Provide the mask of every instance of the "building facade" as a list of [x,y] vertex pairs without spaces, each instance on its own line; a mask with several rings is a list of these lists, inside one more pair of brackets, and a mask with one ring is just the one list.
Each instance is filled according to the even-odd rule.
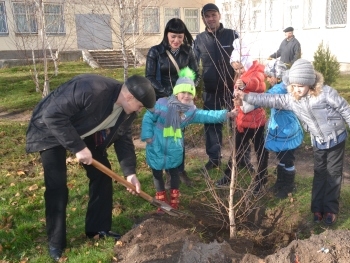
[[188,1],[184,0],[174,1],[150,0],[121,0],[117,1],[109,0],[51,0],[47,1],[41,0],[0,0],[0,59],[19,56],[18,50],[25,51],[41,50],[50,48],[54,50],[65,51],[108,49],[120,49],[123,44],[127,49],[132,47],[141,48],[148,48],[161,42],[165,26],[168,20],[177,16],[183,20],[194,37],[205,29],[202,21],[200,11],[206,1]]
[[284,37],[283,29],[292,26],[294,29],[294,34],[301,44],[302,53],[302,57],[312,61],[315,52],[321,42],[330,48],[331,53],[337,57],[338,62],[340,62],[342,71],[350,71],[350,52],[348,52],[348,44],[346,39],[350,32],[349,22],[348,0],[219,0],[215,2],[219,6],[222,16],[222,21],[226,27],[235,29],[239,32],[241,37],[245,39],[251,46],[251,53],[254,57],[263,61],[271,54],[277,50]]

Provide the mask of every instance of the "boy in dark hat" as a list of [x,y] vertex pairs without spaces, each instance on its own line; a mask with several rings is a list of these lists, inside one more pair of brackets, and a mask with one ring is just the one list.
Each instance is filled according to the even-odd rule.
[[[124,84],[113,79],[93,74],[84,74],[75,77],[60,86],[39,102],[33,112],[26,135],[26,152],[40,152],[41,159],[44,170],[45,190],[46,227],[50,257],[58,262],[66,246],[66,208],[68,199],[66,155],[67,150],[75,154],[78,161],[83,164],[89,179],[89,202],[85,222],[85,232],[88,237],[112,237],[118,240],[121,236],[111,231],[112,213],[112,179],[90,165],[93,158],[110,168],[110,163],[107,158],[106,149],[113,144],[121,167],[128,181],[136,186],[136,192],[140,192],[140,184],[136,175],[136,157],[131,136],[131,124],[142,107],[153,108],[155,104],[155,92],[149,80],[140,76],[133,76],[127,79]],[[135,194],[131,189],[127,190]]]
[[293,33],[294,29],[293,27],[288,27],[283,30],[284,33],[285,31],[285,38],[280,45],[279,49],[274,53],[269,56],[269,59],[275,59],[280,58],[280,60],[286,64],[289,69],[295,61],[301,57],[301,46],[299,42],[295,37]]

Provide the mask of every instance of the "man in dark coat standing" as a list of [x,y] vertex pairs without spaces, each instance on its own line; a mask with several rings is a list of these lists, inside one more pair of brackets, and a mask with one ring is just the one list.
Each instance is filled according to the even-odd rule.
[[288,68],[290,68],[295,61],[300,58],[301,58],[301,46],[299,42],[295,37],[293,33],[294,32],[294,28],[292,27],[288,27],[284,30],[286,38],[284,39],[280,45],[279,49],[274,53],[269,56],[269,59],[275,59],[280,58],[281,61],[285,63]]
[[[204,87],[203,93],[204,109],[211,110],[218,110],[224,108],[231,110],[233,106],[232,105],[233,85],[234,71],[230,63],[230,57],[233,50],[233,41],[239,37],[236,31],[224,28],[220,21],[221,15],[217,6],[211,2],[203,6],[201,14],[203,22],[206,26],[205,31],[197,35],[194,44],[194,51],[199,62],[201,60],[203,69],[202,76]],[[206,150],[209,160],[205,166],[208,170],[219,166],[221,157],[222,135],[223,123],[218,124],[205,124]]]
[[[85,74],[77,76],[60,86],[39,102],[33,112],[26,135],[26,152],[40,152],[41,159],[44,170],[45,190],[45,204],[46,226],[50,257],[58,262],[66,245],[66,208],[68,200],[66,154],[67,149],[76,155],[77,160],[83,164],[89,179],[89,201],[86,215],[85,226],[86,235],[90,238],[97,236],[101,238],[108,237],[121,238],[118,234],[111,231],[112,215],[112,179],[91,165],[93,158],[110,168],[110,163],[107,157],[106,148],[113,144],[122,170],[128,181],[136,187],[136,192],[140,192],[140,184],[136,176],[136,157],[131,135],[131,124],[142,107],[153,108],[155,101],[155,92],[149,80],[140,76],[132,76],[122,83],[110,78],[92,74]],[[133,190],[127,190],[135,194]]]

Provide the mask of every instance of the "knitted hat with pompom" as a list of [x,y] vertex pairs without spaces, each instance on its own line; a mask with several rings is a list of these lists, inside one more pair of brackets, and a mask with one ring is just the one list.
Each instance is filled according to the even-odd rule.
[[191,93],[194,97],[196,93],[195,83],[194,85],[195,73],[195,72],[188,67],[184,67],[186,68],[181,69],[179,73],[179,78],[176,82],[176,84],[173,90],[173,94],[176,95],[181,92],[186,92]]

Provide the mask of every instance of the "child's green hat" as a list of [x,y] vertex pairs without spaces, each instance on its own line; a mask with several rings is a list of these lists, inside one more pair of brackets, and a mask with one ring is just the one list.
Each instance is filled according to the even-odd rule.
[[193,80],[195,79],[195,72],[188,67],[184,67],[186,68],[181,69],[179,73],[179,78],[176,82],[176,84],[173,90],[173,94],[176,95],[181,92],[188,92],[195,96],[196,92],[196,90],[195,85]]

